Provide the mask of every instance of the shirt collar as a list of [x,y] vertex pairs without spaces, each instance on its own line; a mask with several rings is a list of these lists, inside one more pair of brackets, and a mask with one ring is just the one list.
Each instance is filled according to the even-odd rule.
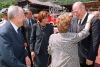
[[14,23],[10,21],[12,26],[13,26],[14,29],[18,34],[18,30],[17,32],[18,28]]

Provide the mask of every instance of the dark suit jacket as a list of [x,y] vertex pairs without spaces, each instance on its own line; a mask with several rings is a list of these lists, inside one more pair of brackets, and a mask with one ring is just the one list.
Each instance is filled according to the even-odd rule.
[[[30,44],[30,40],[31,30],[32,30],[27,21],[27,19],[24,23],[24,24],[21,29],[22,29],[22,31],[24,38],[25,42],[29,45]],[[31,19],[32,23],[32,24],[37,23],[35,19]]]
[[49,24],[47,24],[45,29],[43,30],[42,31],[40,23],[36,23],[38,24],[33,24],[32,33],[31,32],[30,43],[30,51],[34,51],[35,53],[39,54],[39,52],[43,52],[41,53],[45,54],[43,53],[48,54],[47,49],[49,37],[52,33],[53,35],[54,29],[53,31],[53,26]]
[[23,38],[20,38],[16,31],[14,29],[10,22],[8,22],[0,28],[0,67],[27,67],[25,64],[25,58],[27,55],[26,50],[25,52],[24,45]]
[[[99,44],[100,38],[100,30],[99,32],[100,26],[100,20],[95,17],[94,17],[91,22],[92,22],[91,25],[90,31],[90,35],[86,38],[80,41],[78,46],[79,52],[80,63],[85,63],[86,59],[86,58],[90,60],[95,61],[96,56],[97,56]],[[75,32],[76,33],[77,32],[77,28],[78,18],[76,17],[74,17],[71,22],[70,32]],[[89,14],[87,14],[83,22],[82,23],[78,32],[79,32],[84,28]]]

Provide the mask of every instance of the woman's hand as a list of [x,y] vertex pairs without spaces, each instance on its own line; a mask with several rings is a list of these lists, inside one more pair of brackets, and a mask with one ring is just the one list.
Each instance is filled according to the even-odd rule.
[[94,16],[95,15],[89,14],[85,27],[85,29],[89,31],[90,29],[91,21]]
[[92,18],[93,20],[94,15],[93,14],[89,14],[87,21],[87,22],[91,22]]

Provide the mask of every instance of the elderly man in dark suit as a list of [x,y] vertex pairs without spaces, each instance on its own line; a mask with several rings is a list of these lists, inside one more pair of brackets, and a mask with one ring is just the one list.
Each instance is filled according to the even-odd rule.
[[[78,43],[79,56],[80,62],[81,67],[94,67],[95,60],[98,52],[99,43],[100,39],[100,29],[99,31],[100,27],[100,20],[97,18],[95,17],[92,19],[90,31],[90,35],[86,38],[82,40]],[[81,2],[75,2],[72,7],[73,12],[75,16],[72,20],[71,23],[70,31],[73,32],[77,33],[81,31],[85,26],[89,13],[86,12],[85,5]]]
[[[28,53],[28,54],[30,58],[31,59],[30,47],[29,49],[30,45],[30,38],[32,27],[33,24],[36,23],[37,23],[35,19],[32,19],[32,11],[28,9],[24,11],[26,12],[25,13],[26,19],[24,23],[24,24],[21,29],[22,29],[22,32],[24,37],[25,43],[24,44]],[[31,64],[31,66],[32,66],[32,65]]]
[[17,6],[10,6],[8,9],[8,17],[10,21],[3,25],[0,29],[0,67],[25,67],[30,66],[31,63],[29,57],[28,58],[27,53],[24,47],[24,44],[22,35],[20,29],[19,31],[19,27],[20,27],[22,26],[25,19],[24,12],[22,8]]

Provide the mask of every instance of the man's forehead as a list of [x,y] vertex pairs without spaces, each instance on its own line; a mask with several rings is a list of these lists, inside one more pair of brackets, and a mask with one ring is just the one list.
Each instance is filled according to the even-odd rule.
[[80,6],[76,4],[72,6],[73,9],[77,9],[76,8],[78,9]]

